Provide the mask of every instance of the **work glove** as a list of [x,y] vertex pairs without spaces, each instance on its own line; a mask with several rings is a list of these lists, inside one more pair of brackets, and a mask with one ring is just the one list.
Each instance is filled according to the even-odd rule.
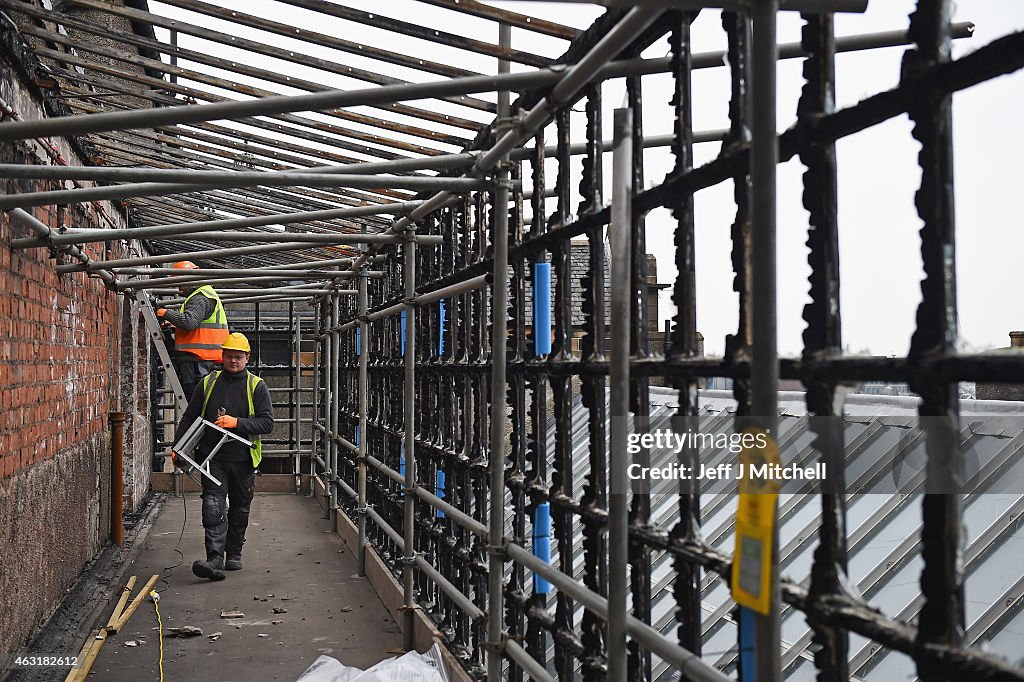
[[172,449],[170,457],[171,456],[172,465],[176,468],[181,468],[181,464],[179,462],[177,458],[177,453],[175,453]]
[[165,308],[158,308],[156,311],[156,316],[159,318],[163,318],[167,311]]
[[236,417],[228,415],[223,415],[218,417],[215,422],[216,426],[226,429],[236,429],[238,421]]

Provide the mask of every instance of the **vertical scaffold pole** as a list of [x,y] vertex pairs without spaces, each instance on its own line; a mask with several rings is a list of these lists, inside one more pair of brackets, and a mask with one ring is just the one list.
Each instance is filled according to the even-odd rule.
[[358,412],[359,428],[358,451],[358,530],[359,534],[358,549],[358,574],[365,577],[366,525],[366,478],[367,432],[367,404],[368,378],[367,369],[369,338],[369,326],[366,320],[368,301],[367,287],[368,271],[365,266],[359,271],[357,313],[359,320],[359,359]]
[[330,324],[331,352],[329,365],[330,373],[331,398],[329,404],[329,436],[328,441],[330,445],[329,474],[330,501],[329,511],[332,530],[337,531],[338,525],[337,514],[339,506],[338,501],[338,473],[339,451],[340,446],[337,440],[339,431],[339,375],[340,353],[340,335],[337,330],[340,322],[340,296],[334,293],[331,297],[331,320]]
[[294,476],[295,494],[299,493],[301,489],[301,447],[302,401],[301,334],[301,320],[296,305],[289,303],[289,309],[294,325],[294,352],[293,405],[292,413],[293,421],[293,431],[292,452],[293,462],[292,471]]
[[318,430],[320,399],[320,386],[322,347],[321,335],[321,318],[323,301],[323,297],[318,297],[314,306],[313,325],[313,337],[314,341],[313,358],[313,373],[311,407],[311,414],[312,420],[310,434],[310,495],[314,494],[315,477],[317,464],[316,460],[318,445]]
[[608,577],[608,635],[607,654],[609,682],[622,682],[626,680],[627,656],[625,623],[627,614],[628,517],[629,505],[626,452],[630,365],[630,291],[631,273],[630,234],[632,215],[632,109],[615,109],[614,116],[613,194],[610,231],[611,261],[611,297],[610,320],[611,351],[610,374],[610,411],[611,421],[609,459]]
[[403,270],[405,289],[406,329],[404,355],[404,446],[405,468],[404,511],[404,533],[403,583],[404,589],[403,624],[404,647],[408,652],[414,649],[414,615],[415,603],[414,580],[415,542],[415,498],[416,476],[415,431],[415,383],[416,316],[415,289],[416,267],[416,237],[414,231],[410,229],[405,231]]
[[[503,585],[505,561],[504,537],[505,517],[505,424],[507,416],[506,391],[506,365],[508,302],[508,232],[510,175],[507,154],[499,160],[495,176],[493,254],[492,318],[490,446],[489,461],[490,495],[488,554],[488,648],[487,657],[488,679],[501,679],[503,652]],[[508,90],[500,90],[498,94],[496,134],[500,138],[510,126],[510,98]],[[499,45],[505,49],[511,46],[511,27],[503,22],[499,27]],[[499,74],[508,73],[511,67],[508,60],[499,60]]]
[[[779,0],[762,0],[751,7],[752,29],[752,134],[751,169],[752,200],[751,275],[752,329],[751,366],[751,407],[762,428],[776,438],[778,374],[776,299],[776,176],[778,156],[776,109],[776,67],[777,59],[776,24]],[[768,615],[757,614],[755,620],[756,682],[777,682],[780,678],[780,591],[777,567],[778,547],[778,523],[773,523],[771,546],[770,606]]]

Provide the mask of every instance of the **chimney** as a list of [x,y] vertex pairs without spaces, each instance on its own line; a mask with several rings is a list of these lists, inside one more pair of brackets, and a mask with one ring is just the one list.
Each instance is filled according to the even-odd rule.
[[[978,399],[987,400],[1001,400],[1024,401],[1024,385],[1018,384],[996,383],[980,383],[976,384],[976,395]],[[994,352],[1010,353],[1024,352],[1024,331],[1009,331],[1010,344],[1009,348],[998,349]]]

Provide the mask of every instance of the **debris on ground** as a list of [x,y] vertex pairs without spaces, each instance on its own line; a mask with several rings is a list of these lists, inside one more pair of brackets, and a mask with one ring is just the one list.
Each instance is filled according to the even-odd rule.
[[314,662],[295,682],[332,682],[343,679],[347,682],[408,682],[414,680],[418,682],[451,682],[438,645],[434,644],[432,648],[422,654],[412,651],[395,658],[385,660],[364,671],[360,669],[345,665],[338,660],[322,654]]
[[231,609],[223,610],[219,613],[221,618],[243,618],[245,614],[236,608],[237,609]]
[[125,646],[130,647],[136,647],[141,645],[144,644],[144,641],[134,640],[129,640],[124,643]]
[[215,641],[219,640],[222,636],[223,632],[216,632],[209,635],[208,636],[210,640],[211,641]]
[[261,638],[265,638],[269,636],[268,634],[264,633],[261,633],[257,634],[257,637]]
[[350,612],[354,609],[350,606],[345,606],[340,609],[341,612]]
[[287,613],[287,609],[282,607],[274,607],[271,611],[275,614],[282,614]]
[[272,620],[271,623],[273,625],[278,625],[282,623],[284,621],[280,620]]
[[182,638],[200,636],[204,633],[201,628],[193,626],[181,626],[181,627],[168,628],[167,632],[169,636]]

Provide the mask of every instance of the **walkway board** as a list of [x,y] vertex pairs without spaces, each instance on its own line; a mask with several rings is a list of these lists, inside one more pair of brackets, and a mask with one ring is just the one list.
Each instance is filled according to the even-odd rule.
[[[228,572],[225,581],[209,582],[191,574],[191,562],[204,556],[200,496],[190,494],[183,505],[181,498],[167,498],[134,565],[128,568],[118,591],[130,574],[141,576],[140,585],[153,573],[167,578],[158,584],[160,612],[164,622],[164,671],[166,679],[238,681],[267,680],[293,681],[321,654],[331,655],[346,664],[364,668],[392,655],[403,644],[400,630],[368,582],[357,576],[356,560],[322,517],[320,507],[310,498],[284,494],[264,494],[254,499],[242,571]],[[92,678],[120,682],[158,678],[159,639],[153,603],[147,599],[119,633],[109,639],[95,663]],[[202,629],[202,636],[185,638],[167,637],[167,628],[194,626]],[[185,561],[171,572],[164,569],[182,560],[175,551],[187,507],[187,522],[180,546]],[[220,618],[221,611],[236,609],[244,613],[243,618]],[[130,648],[125,642],[143,640],[146,644]],[[112,599],[104,615],[103,623],[117,599]],[[223,634],[216,642],[208,637],[217,631]],[[274,607],[287,611],[273,614]]]

